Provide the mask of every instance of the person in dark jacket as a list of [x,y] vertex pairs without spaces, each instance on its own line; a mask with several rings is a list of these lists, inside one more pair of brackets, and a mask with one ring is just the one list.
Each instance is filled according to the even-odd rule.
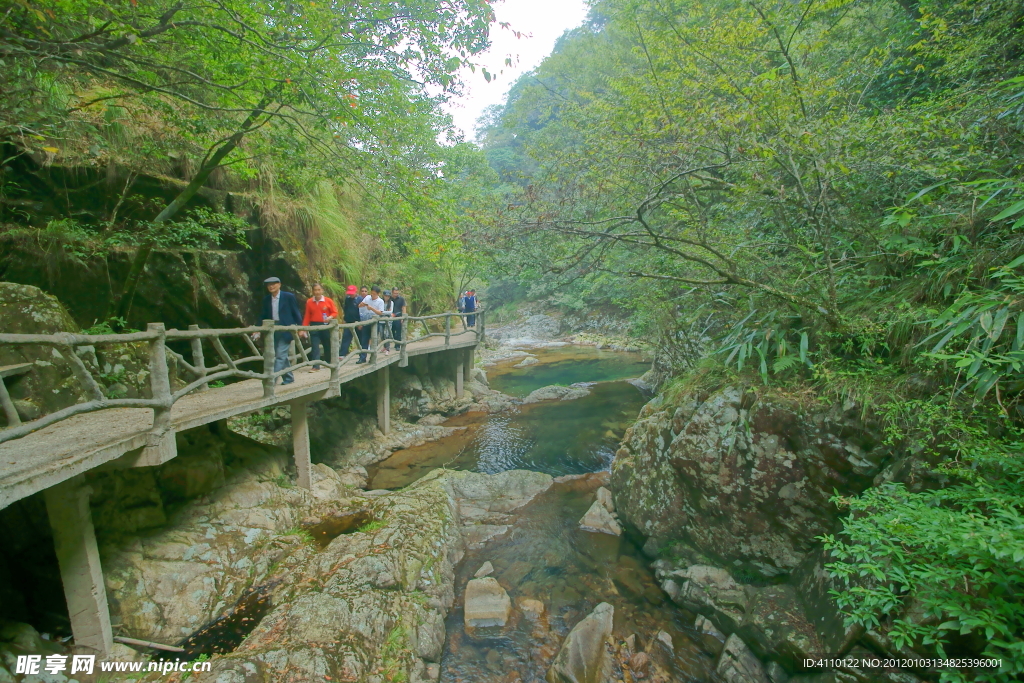
[[[474,313],[477,309],[477,300],[475,290],[469,290],[466,294],[464,302],[464,309],[466,313]],[[476,317],[475,315],[467,315],[466,317],[467,327],[471,328],[475,327]]]
[[[358,305],[363,297],[358,297],[356,285],[349,285],[346,290],[346,295],[342,307],[343,323],[354,323],[359,321],[359,309]],[[347,328],[343,330],[341,345],[341,357],[347,356],[354,337],[353,328]]]
[[391,323],[392,327],[392,336],[397,341],[402,341],[403,325],[402,318],[407,315],[407,303],[405,299],[401,294],[399,289],[396,287],[392,289],[393,315],[396,319]]
[[[263,320],[273,319],[278,325],[302,325],[303,317],[294,294],[286,291],[282,291],[280,278],[270,277],[264,281],[268,292],[263,301],[260,321],[256,324],[261,324]],[[293,338],[291,332],[275,332],[274,338],[275,352],[274,373],[279,372],[289,365],[289,347]],[[294,373],[288,372],[282,376],[282,384],[288,384],[294,382]],[[305,337],[305,333],[300,332],[300,336]],[[259,333],[253,335],[258,339]]]

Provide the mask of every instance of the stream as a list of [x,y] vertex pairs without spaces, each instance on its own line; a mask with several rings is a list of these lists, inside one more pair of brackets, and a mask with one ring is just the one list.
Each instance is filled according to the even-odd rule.
[[[565,478],[517,513],[519,519],[511,532],[480,549],[469,551],[457,569],[455,606],[447,620],[445,649],[441,664],[442,683],[541,683],[566,634],[601,601],[615,606],[614,637],[621,641],[635,634],[638,650],[645,650],[674,681],[712,681],[714,660],[697,645],[692,616],[668,602],[638,548],[626,538],[579,530],[579,520],[594,501],[625,429],[633,422],[647,398],[625,379],[638,377],[650,367],[639,355],[574,346],[531,351],[540,363],[522,368],[513,367],[522,357],[501,362],[487,370],[491,388],[520,398],[543,386],[586,383],[592,393],[578,400],[532,403],[495,415],[467,414],[450,419],[444,424],[466,428],[445,439],[397,452],[371,470],[370,488],[402,488],[437,467],[493,473],[511,469],[530,469]],[[479,629],[473,634],[464,629],[463,595],[467,581],[487,561],[516,606],[526,599],[542,601],[546,610],[541,618],[526,618],[522,609],[514,609],[511,622],[502,629]]]

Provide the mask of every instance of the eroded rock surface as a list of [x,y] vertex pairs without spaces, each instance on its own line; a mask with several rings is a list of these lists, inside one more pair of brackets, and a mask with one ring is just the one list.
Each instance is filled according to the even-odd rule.
[[611,657],[608,651],[607,642],[612,634],[614,608],[611,604],[604,602],[596,606],[593,611],[573,628],[563,642],[562,646],[547,674],[547,683],[601,683],[610,679],[612,671]]
[[702,553],[767,577],[791,572],[814,546],[816,537],[834,530],[838,511],[829,500],[835,492],[854,495],[869,486],[889,454],[880,435],[860,420],[860,411],[855,405],[804,408],[796,400],[772,394],[761,396],[731,385],[709,395],[689,394],[667,405],[660,396],[645,407],[638,422],[628,430],[614,462],[611,484],[620,517],[646,536],[653,550],[675,541],[684,541]]
[[550,385],[552,386],[543,387],[532,392],[521,401],[525,404],[530,404],[548,400],[560,400],[562,401],[573,400],[587,396],[592,392],[588,386],[570,386]]
[[[103,552],[114,617],[132,637],[173,644],[230,609],[241,596],[262,585],[273,605],[241,646],[229,654],[214,656],[213,672],[194,678],[199,681],[279,682],[320,680],[368,681],[385,671],[409,681],[427,680],[436,671],[445,637],[444,620],[454,600],[454,567],[480,527],[509,527],[517,510],[551,487],[551,476],[516,470],[493,475],[437,470],[400,492],[361,492],[345,486],[341,475],[324,465],[315,465],[313,492],[287,485],[280,454],[227,477],[225,484],[183,509],[164,530],[122,546],[111,545]],[[316,520],[334,520],[358,515],[359,524],[348,525],[333,538],[303,532],[324,527]]]
[[498,327],[489,327],[488,335],[491,339],[508,345],[517,343],[522,344],[538,341],[552,340],[560,335],[562,328],[562,322],[557,318],[543,314],[533,314],[525,317],[513,323]]

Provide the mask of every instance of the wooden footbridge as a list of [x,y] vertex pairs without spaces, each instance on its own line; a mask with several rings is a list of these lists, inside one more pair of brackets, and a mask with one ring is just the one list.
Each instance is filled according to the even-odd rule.
[[[339,395],[341,385],[366,375],[376,375],[378,427],[387,434],[390,423],[390,365],[408,366],[410,356],[457,351],[455,382],[459,397],[472,369],[475,348],[484,341],[484,312],[401,318],[406,338],[401,341],[378,338],[379,322],[395,320],[379,318],[360,323],[308,327],[275,325],[272,320],[249,328],[168,330],[162,323],[151,323],[145,332],[110,335],[56,334],[52,335],[0,334],[0,346],[43,346],[62,350],[88,400],[22,424],[3,379],[32,371],[32,362],[0,368],[0,404],[7,418],[7,428],[0,431],[0,509],[39,491],[44,492],[76,646],[109,654],[113,641],[105,590],[89,504],[90,492],[83,475],[90,470],[156,466],[177,456],[175,433],[275,405],[290,404],[298,486],[311,487],[311,465],[306,403]],[[108,398],[75,350],[80,347],[127,343],[148,344],[150,398]],[[333,358],[314,362],[302,341],[293,341],[286,367],[275,372],[275,332],[328,332]],[[342,331],[368,325],[371,331],[366,363],[358,363],[359,349],[337,358]],[[167,356],[171,356],[193,381],[173,391]],[[167,342],[188,342],[191,361],[169,348]],[[233,349],[246,348],[250,355],[233,358],[224,341],[233,339]],[[205,348],[213,349],[220,362],[211,367],[205,363]],[[295,381],[286,385],[277,384],[279,377],[294,372]],[[467,315],[476,315],[476,326],[468,329],[464,324]],[[317,364],[328,367],[317,372],[295,372]],[[409,339],[415,325],[422,336]],[[383,353],[385,345],[396,347],[391,354]]]

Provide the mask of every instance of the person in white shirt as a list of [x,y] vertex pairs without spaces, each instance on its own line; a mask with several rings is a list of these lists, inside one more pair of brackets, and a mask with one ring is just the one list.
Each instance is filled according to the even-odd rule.
[[[370,293],[359,305],[361,322],[370,320],[375,316],[379,316],[383,315],[384,307],[384,302],[381,296],[381,290],[379,286],[372,286]],[[363,325],[359,330],[363,349],[368,349],[371,336],[371,330],[370,325]],[[357,363],[366,363],[366,353],[360,353],[360,359]]]
[[[382,313],[384,317],[389,318],[394,317],[394,303],[391,290],[384,290],[382,294],[384,303],[384,307]],[[378,335],[379,339],[386,340],[391,338],[391,322],[380,322],[378,325]],[[390,354],[390,343],[385,342],[384,347],[385,356]]]

